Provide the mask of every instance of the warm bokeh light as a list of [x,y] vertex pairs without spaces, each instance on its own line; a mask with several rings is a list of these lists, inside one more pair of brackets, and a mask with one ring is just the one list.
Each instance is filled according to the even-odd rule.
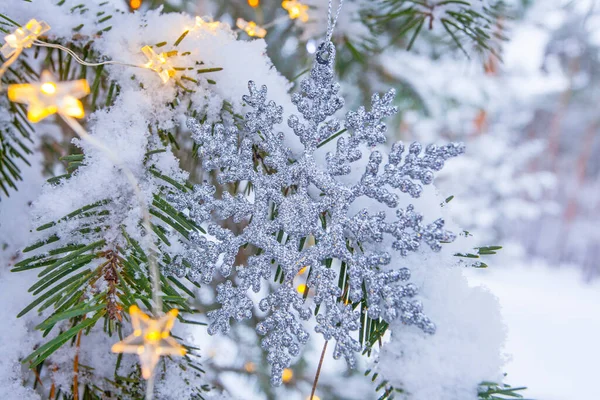
[[254,8],[258,7],[260,4],[260,0],[248,0],[248,5]]
[[282,373],[282,379],[284,383],[288,383],[292,380],[294,375],[293,371],[289,368],[285,368]]
[[300,294],[304,294],[307,289],[307,285],[305,284],[299,284],[296,289]]
[[112,347],[113,353],[135,353],[139,355],[143,379],[149,379],[152,375],[153,371],[159,360],[160,356],[165,355],[175,355],[182,356],[186,354],[185,348],[178,343],[175,339],[170,336],[170,332],[174,324],[178,311],[175,309],[171,310],[166,314],[156,319],[149,316],[140,310],[137,306],[133,305],[130,309],[131,322],[134,329],[133,333],[122,341],[115,343]]
[[208,17],[204,17],[196,16],[196,27],[199,27],[208,30],[212,32],[216,31],[222,24],[221,22],[217,21],[213,21],[212,18]]
[[130,0],[129,4],[131,9],[134,10],[136,10],[140,8],[142,4],[142,0]]
[[236,22],[236,26],[240,29],[244,30],[249,36],[253,37],[264,38],[268,32],[263,28],[257,25],[255,22],[251,21],[248,22],[241,18],[238,18]]
[[252,362],[247,362],[244,366],[244,370],[249,373],[252,373],[256,371],[256,365]]
[[308,6],[296,0],[284,0],[282,3],[282,7],[287,10],[290,18],[293,19],[299,19],[303,22],[307,22],[309,19],[308,10]]

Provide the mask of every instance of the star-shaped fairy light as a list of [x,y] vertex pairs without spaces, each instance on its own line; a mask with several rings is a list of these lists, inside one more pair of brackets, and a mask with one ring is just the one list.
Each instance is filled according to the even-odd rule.
[[156,319],[150,317],[140,310],[136,305],[130,307],[130,314],[134,331],[130,336],[112,346],[112,352],[117,353],[135,353],[139,355],[143,379],[149,379],[152,375],[153,371],[159,360],[160,356],[175,355],[182,356],[186,354],[186,349],[170,336],[170,332],[174,324],[178,312],[175,308],[166,314]]
[[57,113],[68,117],[83,118],[84,114],[84,107],[79,99],[89,94],[90,90],[88,83],[85,79],[71,81],[55,82],[52,74],[48,71],[43,71],[40,82],[28,84],[13,84],[8,86],[8,97],[11,101],[28,105],[28,112],[27,117],[29,121],[36,123],[48,116]]
[[308,6],[296,0],[284,0],[282,3],[282,7],[287,10],[290,18],[293,19],[299,19],[303,22],[307,22],[309,19],[308,10]]
[[45,22],[32,19],[23,26],[18,28],[13,32],[4,37],[5,44],[0,48],[0,52],[3,57],[7,58],[13,55],[15,52],[20,51],[24,48],[28,48],[32,46],[35,40],[41,35],[51,29],[50,26]]
[[150,46],[144,46],[141,50],[147,58],[148,62],[143,66],[158,73],[163,82],[166,83],[169,79],[175,75],[176,71],[169,61],[169,54],[165,53],[161,53],[157,54]]
[[267,35],[267,30],[252,21],[246,21],[242,18],[238,18],[236,22],[236,26],[244,31],[251,37],[263,38]]

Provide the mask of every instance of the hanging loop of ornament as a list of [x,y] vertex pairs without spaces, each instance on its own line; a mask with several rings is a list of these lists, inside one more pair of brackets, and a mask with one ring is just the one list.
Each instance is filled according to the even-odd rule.
[[333,0],[328,0],[328,22],[327,33],[324,41],[320,44],[316,53],[316,60],[318,64],[324,65],[328,65],[332,66],[334,62],[335,58],[335,47],[331,41],[332,35],[343,5],[343,0],[340,0],[335,16],[332,19]]
[[329,0],[328,3],[328,23],[327,32],[325,40],[325,42],[329,42],[331,39],[336,24],[341,11],[344,0],[340,0],[335,16],[332,19],[332,16],[333,0]]
[[335,58],[335,51],[336,53],[335,47],[332,42],[327,41],[320,44],[316,53],[316,60],[318,64],[324,65],[328,65],[333,63]]

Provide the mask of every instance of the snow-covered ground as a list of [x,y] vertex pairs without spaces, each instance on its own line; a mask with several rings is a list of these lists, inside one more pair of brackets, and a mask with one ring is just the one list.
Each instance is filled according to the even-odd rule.
[[600,357],[600,282],[583,283],[579,269],[573,268],[557,269],[538,264],[523,266],[505,267],[495,264],[485,271],[470,271],[469,276],[471,284],[487,286],[500,300],[504,317],[509,331],[506,351],[512,356],[506,367],[507,376],[506,381],[513,385],[528,386],[527,397],[542,400],[587,400],[600,399],[600,386],[598,382],[598,361]]

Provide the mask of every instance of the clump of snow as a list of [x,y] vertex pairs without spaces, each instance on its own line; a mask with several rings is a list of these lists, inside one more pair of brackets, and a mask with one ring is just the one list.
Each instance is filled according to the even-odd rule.
[[505,369],[507,382],[514,386],[528,386],[525,397],[545,400],[590,399],[600,398],[600,388],[597,384],[597,365],[600,354],[598,339],[600,335],[600,281],[585,283],[578,269],[573,265],[564,265],[560,268],[552,266],[541,260],[527,260],[484,270],[471,270],[467,273],[470,285],[486,287],[500,299],[503,317],[508,325],[508,338],[505,350],[511,355]]
[[470,288],[461,268],[448,266],[448,254],[420,254],[413,264],[408,260],[413,269],[413,280],[420,288],[419,297],[428,313],[437,326],[436,334],[432,336],[425,335],[417,329],[396,323],[391,325],[391,340],[382,348],[376,369],[390,385],[405,392],[407,399],[418,400],[436,399],[457,400],[477,399],[477,387],[483,381],[502,382],[502,369],[504,358],[501,351],[505,338],[505,328],[502,321],[497,300],[489,291],[481,288]]
[[0,293],[2,293],[2,306],[0,310],[0,318],[6,328],[2,330],[2,340],[0,344],[0,390],[0,399],[40,400],[40,396],[23,379],[23,366],[20,360],[27,355],[41,335],[37,334],[31,334],[27,319],[17,319],[16,315],[34,298],[26,290],[34,276],[31,272],[19,275],[13,274],[6,270],[3,262],[3,269],[0,273]]
[[21,170],[23,178],[28,184],[19,186],[19,191],[11,192],[10,197],[3,197],[0,206],[0,299],[2,305],[0,309],[0,319],[3,323],[2,338],[0,345],[0,399],[40,400],[39,395],[32,390],[32,385],[24,380],[24,367],[20,361],[30,353],[40,336],[42,332],[32,332],[32,326],[39,322],[25,317],[17,318],[17,314],[34,299],[27,289],[36,278],[36,273],[29,271],[18,274],[10,273],[9,268],[17,259],[19,250],[28,243],[30,226],[28,211],[28,203],[35,199],[44,180],[40,174],[41,168],[41,158],[40,154],[34,154],[29,160],[32,166],[28,166],[23,162],[17,162],[18,166]]

